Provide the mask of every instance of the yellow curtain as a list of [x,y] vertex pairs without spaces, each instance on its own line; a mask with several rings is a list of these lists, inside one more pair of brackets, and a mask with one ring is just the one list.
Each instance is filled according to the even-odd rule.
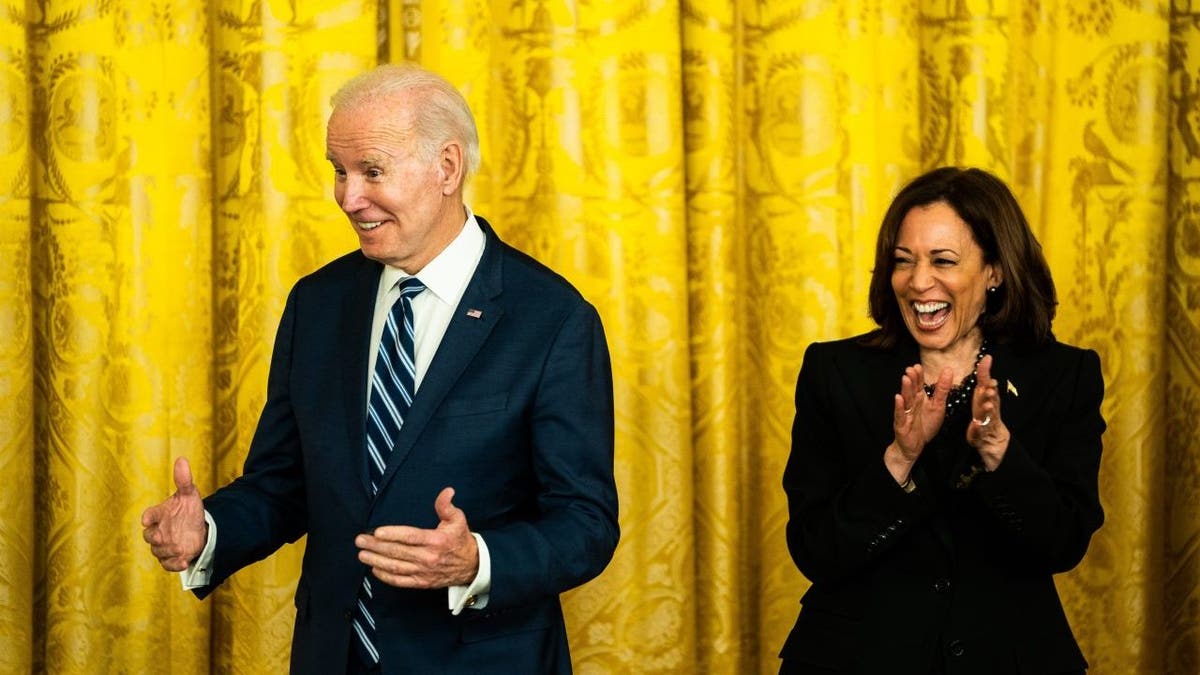
[[478,116],[485,160],[468,199],[509,240],[568,276],[602,312],[614,357],[622,543],[605,574],[565,597],[573,658],[579,673],[770,673],[806,586],[784,548],[785,505],[779,482],[788,451],[794,380],[805,345],[867,329],[866,292],[877,222],[900,183],[941,163],[983,165],[1013,184],[1047,252],[1060,293],[1059,338],[1100,351],[1108,387],[1101,491],[1108,518],[1081,567],[1058,578],[1067,610],[1095,674],[1200,673],[1200,80],[1200,0],[918,0],[611,0],[25,0],[0,8],[0,439],[0,672],[285,673],[302,543],[240,573],[210,602],[198,603],[153,561],[140,538],[139,512],[170,493],[172,458],[188,455],[204,493],[237,475],[261,405],[272,338],[286,292],[295,279],[355,245],[333,201],[322,139],[329,95],[343,80],[379,61],[417,60],[460,85]]

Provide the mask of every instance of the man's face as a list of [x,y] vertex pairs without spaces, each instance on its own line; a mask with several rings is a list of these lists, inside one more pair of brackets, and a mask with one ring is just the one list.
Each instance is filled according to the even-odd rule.
[[335,170],[335,199],[348,217],[359,239],[362,252],[369,258],[401,269],[415,275],[456,237],[466,219],[458,186],[454,163],[446,160],[444,148],[430,158],[421,157],[410,123],[409,106],[414,104],[398,96],[390,100],[334,111],[327,124],[327,156]]

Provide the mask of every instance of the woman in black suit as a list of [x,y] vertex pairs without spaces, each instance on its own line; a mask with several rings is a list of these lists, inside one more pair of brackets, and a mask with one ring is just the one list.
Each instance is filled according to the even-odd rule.
[[1096,485],[1101,451],[1103,382],[1097,353],[1056,342],[1050,328],[1057,300],[1048,265],[1012,193],[999,179],[979,169],[939,168],[912,181],[893,200],[879,231],[869,310],[880,328],[863,336],[809,346],[798,378],[792,448],[783,481],[789,504],[788,547],[797,567],[812,582],[795,625],[781,652],[782,673],[944,674],[1081,673],[1088,668],[1065,616],[1051,576],[1077,566],[1104,517]]

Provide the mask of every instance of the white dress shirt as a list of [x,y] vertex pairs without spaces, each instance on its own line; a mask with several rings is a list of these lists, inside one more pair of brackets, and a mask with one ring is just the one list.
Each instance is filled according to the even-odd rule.
[[[473,213],[467,208],[467,218],[461,231],[454,240],[416,275],[427,289],[412,299],[414,322],[415,391],[419,393],[419,388],[466,288],[478,265],[484,251],[485,237]],[[389,312],[399,296],[399,282],[410,276],[398,268],[385,266],[381,275],[376,298],[369,351],[368,375],[374,371],[378,348]],[[486,608],[490,586],[490,557],[485,543],[480,535],[472,533],[478,545],[479,567],[477,575],[470,585],[449,587],[448,606],[453,615],[459,614],[467,606],[477,609]],[[209,527],[209,533],[205,548],[195,562],[181,573],[184,590],[209,585],[211,574],[211,565],[217,533],[216,524],[206,510],[205,517]],[[367,377],[366,402],[370,400],[371,378]]]

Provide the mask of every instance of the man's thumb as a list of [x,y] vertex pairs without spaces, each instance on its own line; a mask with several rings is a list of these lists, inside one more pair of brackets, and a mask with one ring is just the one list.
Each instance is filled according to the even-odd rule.
[[189,461],[184,457],[180,457],[175,461],[174,468],[174,481],[179,493],[195,492],[196,488],[193,482]]
[[447,522],[464,517],[463,512],[453,504],[452,500],[455,494],[453,487],[447,487],[440,492],[435,502],[435,510],[441,522]]

